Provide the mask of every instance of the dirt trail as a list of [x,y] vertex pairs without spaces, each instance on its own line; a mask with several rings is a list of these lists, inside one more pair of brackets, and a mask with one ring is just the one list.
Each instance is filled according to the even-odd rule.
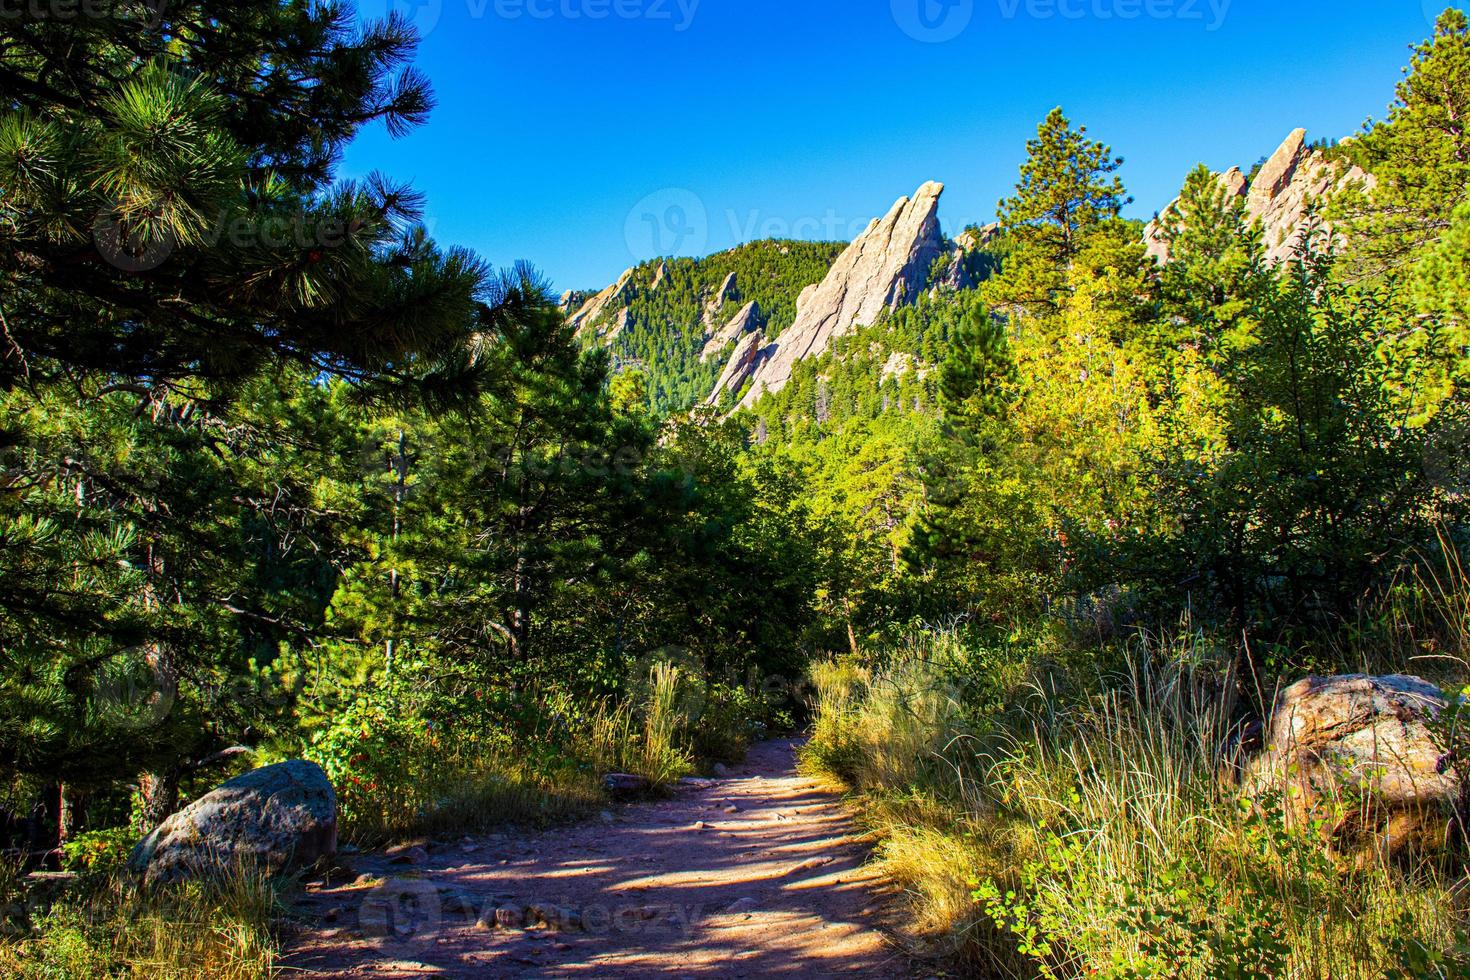
[[[433,849],[420,866],[393,865],[385,854],[354,858],[353,867],[375,881],[308,889],[305,913],[319,922],[288,941],[286,965],[297,975],[364,978],[641,977],[660,975],[692,978],[870,976],[908,976],[908,962],[882,931],[894,896],[866,860],[868,851],[835,796],[795,772],[795,741],[759,744],[726,778],[680,788],[671,800],[610,809],[592,824],[528,836],[491,835]],[[538,905],[559,927],[486,928],[497,906],[507,919]]]

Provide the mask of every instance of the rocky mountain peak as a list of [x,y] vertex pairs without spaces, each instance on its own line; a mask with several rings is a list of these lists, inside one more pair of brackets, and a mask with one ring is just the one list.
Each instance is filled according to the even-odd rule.
[[[1293,130],[1251,180],[1237,167],[1219,175],[1220,183],[1232,197],[1245,198],[1246,220],[1261,222],[1268,261],[1278,263],[1288,260],[1300,244],[1310,222],[1313,206],[1355,183],[1371,187],[1375,179],[1360,168],[1331,159],[1326,151],[1306,145],[1306,129]],[[1145,240],[1150,254],[1163,263],[1170,260],[1169,244],[1160,235],[1159,218],[1145,229]],[[1178,203],[1176,199],[1164,213]]]
[[823,354],[833,339],[874,322],[882,311],[914,300],[926,283],[931,266],[945,248],[936,213],[944,185],[928,181],[911,196],[900,198],[883,218],[874,219],[840,256],[821,283],[804,291],[799,298],[795,322],[777,340],[758,351],[748,364],[750,387],[742,404],[748,406],[768,391],[778,391],[787,384],[798,361]]

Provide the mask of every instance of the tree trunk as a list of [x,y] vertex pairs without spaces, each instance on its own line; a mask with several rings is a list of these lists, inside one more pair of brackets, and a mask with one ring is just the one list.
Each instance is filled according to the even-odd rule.
[[141,801],[140,819],[142,833],[149,833],[176,811],[179,798],[179,775],[175,772],[162,772],[158,773],[144,773],[139,778],[139,786]]
[[58,846],[63,845],[85,829],[86,823],[86,795],[67,785],[62,785],[59,789],[59,798],[58,829],[57,834]]

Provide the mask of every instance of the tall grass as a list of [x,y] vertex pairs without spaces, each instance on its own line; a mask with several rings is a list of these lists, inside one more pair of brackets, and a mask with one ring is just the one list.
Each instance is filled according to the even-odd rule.
[[885,840],[878,853],[891,874],[907,888],[926,933],[981,976],[1094,976],[1359,978],[1455,976],[1466,919],[1453,878],[1429,863],[1406,867],[1382,859],[1346,866],[1330,857],[1316,837],[1290,830],[1271,799],[1243,802],[1222,773],[1236,765],[1239,742],[1228,658],[1197,634],[1169,643],[1139,641],[1128,649],[1119,675],[1099,678],[1099,692],[1087,697],[1058,693],[1040,677],[1009,692],[1017,710],[1004,715],[969,713],[955,686],[974,666],[946,654],[953,641],[917,645],[868,676],[830,664],[820,668],[818,718],[807,764],[840,774],[867,796],[864,812]]
[[266,980],[277,975],[277,946],[269,928],[281,911],[280,884],[252,871],[240,871],[211,884],[197,882],[166,889],[145,890],[117,877],[84,883],[80,890],[12,934],[0,933],[0,976],[29,980],[80,980],[124,978],[131,980]]
[[495,741],[471,737],[430,740],[409,732],[388,765],[378,766],[372,780],[338,781],[339,825],[344,839],[358,845],[370,847],[410,837],[483,832],[509,824],[536,826],[577,817],[593,810],[600,797],[595,776],[570,763],[554,768],[530,765],[514,756],[512,748]]
[[627,700],[617,704],[602,702],[592,714],[587,750],[596,768],[603,772],[621,772],[645,777],[655,791],[661,790],[694,771],[693,759],[681,744],[681,735],[688,722],[680,703],[680,689],[684,681],[678,667],[667,663],[657,663],[651,668],[648,688],[641,701]]

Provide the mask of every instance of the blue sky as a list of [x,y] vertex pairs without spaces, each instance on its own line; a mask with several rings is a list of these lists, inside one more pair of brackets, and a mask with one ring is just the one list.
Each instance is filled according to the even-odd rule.
[[1172,198],[1192,164],[1248,167],[1300,125],[1313,137],[1350,135],[1369,116],[1382,116],[1411,44],[1428,36],[1442,0],[641,0],[360,0],[364,17],[396,8],[412,16],[425,32],[417,63],[432,77],[439,104],[428,124],[397,141],[378,129],[363,134],[347,153],[346,176],[377,170],[411,180],[428,198],[427,218],[440,241],[471,246],[498,266],[526,258],[545,272],[558,289],[601,287],[635,262],[663,253],[703,255],[761,236],[847,239],[926,179],[947,183],[940,216],[948,233],[992,218],[997,200],[1010,190],[1034,127],[1056,104],[1122,155],[1135,216],[1147,217]]

